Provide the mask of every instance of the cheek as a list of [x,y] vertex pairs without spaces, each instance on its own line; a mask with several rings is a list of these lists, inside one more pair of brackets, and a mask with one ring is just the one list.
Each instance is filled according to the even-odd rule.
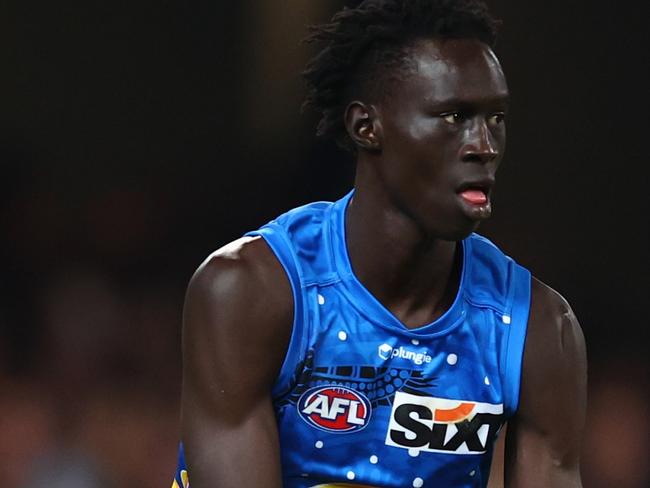
[[424,117],[414,117],[401,123],[397,121],[384,132],[384,159],[387,165],[384,169],[386,179],[406,190],[417,190],[426,195],[431,191],[435,191],[436,184],[448,180],[448,175],[457,159],[460,136],[458,132],[438,118],[428,116]]
[[432,143],[450,138],[454,136],[454,132],[453,127],[448,124],[438,117],[428,116],[423,116],[412,119],[409,124],[404,126],[406,135],[412,142],[427,143]]
[[454,149],[458,147],[460,138],[460,134],[447,124],[438,118],[430,117],[423,117],[414,120],[409,123],[404,125],[400,131],[396,133],[395,142],[399,141],[395,146],[399,146],[404,155],[410,154],[413,160],[427,165],[433,160],[444,159],[449,158]]

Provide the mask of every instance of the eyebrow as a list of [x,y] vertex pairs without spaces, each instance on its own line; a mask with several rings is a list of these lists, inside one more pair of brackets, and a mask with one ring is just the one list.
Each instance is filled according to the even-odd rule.
[[507,109],[510,104],[510,96],[499,96],[490,98],[470,99],[451,98],[440,100],[427,100],[427,101],[436,105],[463,107],[467,107],[479,105],[486,106],[491,106],[500,105]]

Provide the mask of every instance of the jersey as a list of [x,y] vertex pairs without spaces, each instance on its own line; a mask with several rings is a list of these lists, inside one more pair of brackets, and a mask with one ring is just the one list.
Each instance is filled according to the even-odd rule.
[[[530,305],[531,274],[482,236],[473,234],[462,241],[462,268],[459,287],[453,304],[439,319],[421,327],[410,330],[366,289],[353,273],[346,247],[345,213],[353,191],[337,202],[316,202],[290,211],[248,235],[263,237],[282,264],[290,281],[294,303],[294,322],[287,353],[272,393],[280,441],[284,488],[369,487],[486,487],[494,443],[503,424],[517,409],[523,353]],[[184,488],[187,478],[181,448],[176,484]]]

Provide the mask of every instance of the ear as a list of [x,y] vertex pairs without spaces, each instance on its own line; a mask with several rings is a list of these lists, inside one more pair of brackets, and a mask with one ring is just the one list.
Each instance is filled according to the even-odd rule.
[[352,101],[346,108],[344,116],[344,120],[347,132],[357,149],[364,149],[368,151],[381,151],[381,123],[374,107],[370,106],[358,101]]

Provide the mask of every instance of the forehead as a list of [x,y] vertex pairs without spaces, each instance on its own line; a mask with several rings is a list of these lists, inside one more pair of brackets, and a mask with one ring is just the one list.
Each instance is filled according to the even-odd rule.
[[476,104],[508,100],[508,90],[505,78],[500,64],[493,51],[481,41],[467,39],[449,40],[426,39],[416,41],[409,50],[409,54],[412,70],[398,83],[396,97],[400,103],[425,100],[435,103],[456,102]]

